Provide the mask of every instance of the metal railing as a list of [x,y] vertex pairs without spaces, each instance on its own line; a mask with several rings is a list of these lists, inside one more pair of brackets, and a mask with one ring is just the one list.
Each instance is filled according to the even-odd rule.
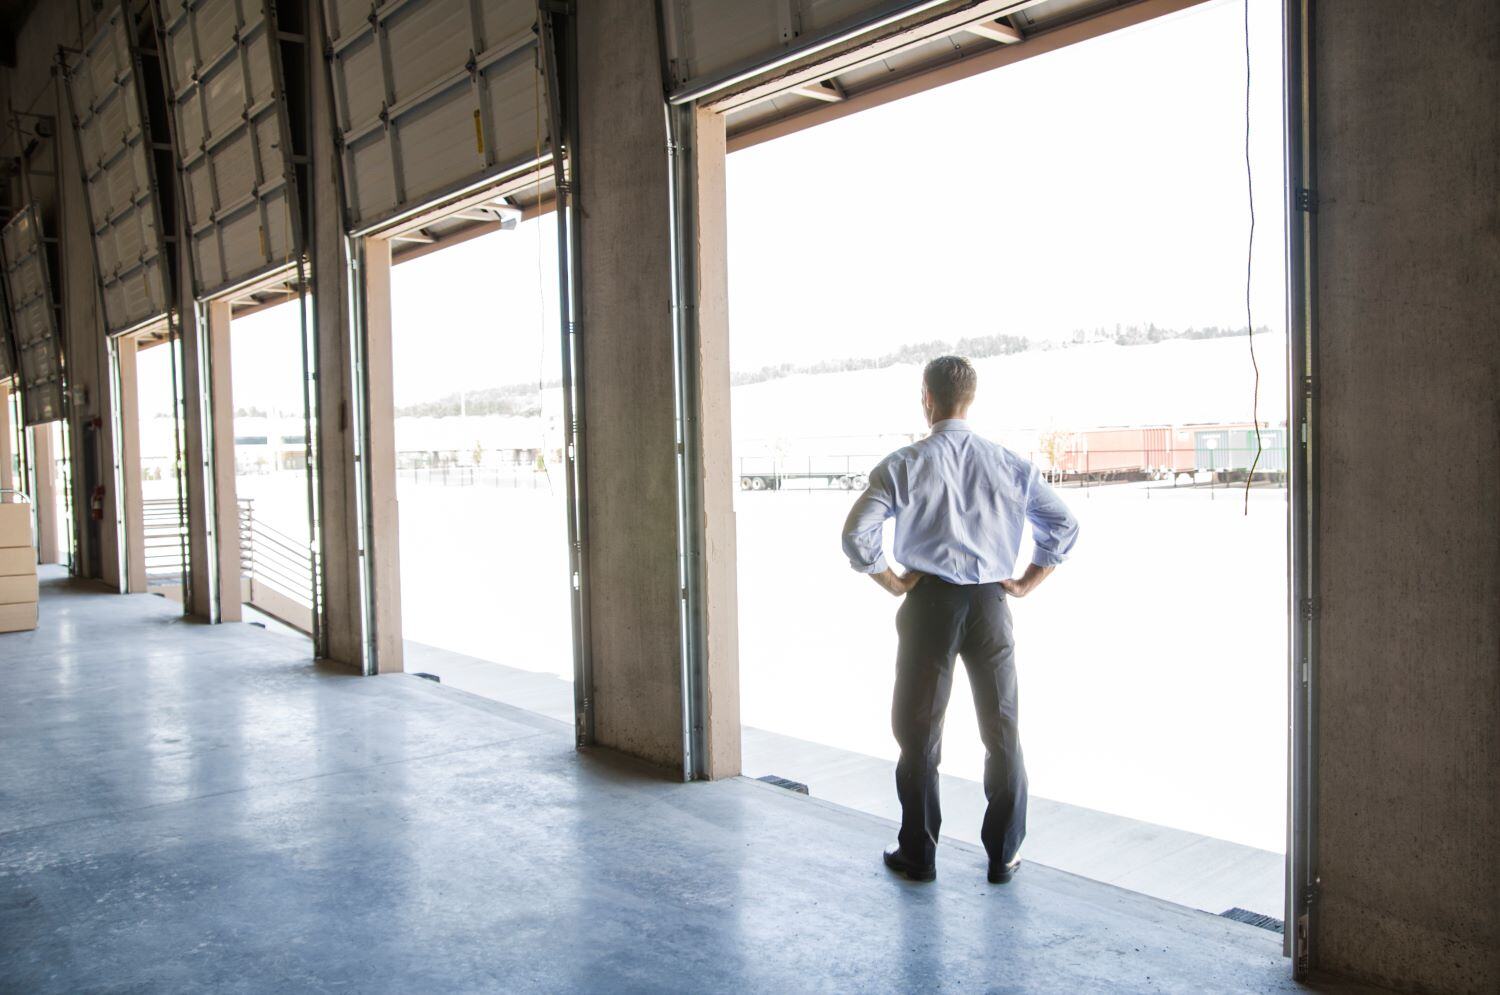
[[254,499],[239,499],[239,523],[241,566],[242,574],[255,585],[262,585],[310,610],[312,606],[313,563],[307,541],[298,539],[267,525],[254,515]]
[[185,562],[188,525],[176,498],[143,500],[143,544],[147,584],[169,584],[182,582]]
[[436,465],[403,467],[397,470],[398,482],[409,482],[415,485],[461,487],[481,486],[488,487],[542,490],[561,489],[562,483],[560,474],[554,475],[552,471],[557,468],[550,466],[545,470],[539,470],[528,464],[496,466],[481,466],[440,464]]

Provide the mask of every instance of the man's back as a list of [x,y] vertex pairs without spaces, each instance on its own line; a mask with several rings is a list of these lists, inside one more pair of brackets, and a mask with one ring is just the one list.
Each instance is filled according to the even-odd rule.
[[886,569],[880,541],[881,524],[888,517],[896,517],[895,558],[906,567],[957,584],[991,583],[1012,577],[1025,523],[1031,521],[1036,547],[1035,563],[1051,567],[1063,561],[1077,537],[1077,522],[1030,461],[974,433],[961,418],[934,423],[930,436],[889,455],[871,472],[869,488],[851,510],[844,532],[844,549],[856,570],[873,573]]
[[[1010,881],[1019,866],[1017,852],[1025,835],[1028,789],[1019,736],[1017,684],[1009,598],[1027,596],[1066,556],[1077,538],[1077,522],[1029,461],[971,432],[964,418],[977,389],[977,374],[966,358],[945,355],[929,362],[923,370],[922,407],[933,434],[888,456],[871,472],[869,488],[858,498],[846,521],[842,545],[854,569],[868,574],[882,589],[904,599],[895,619],[899,638],[891,726],[901,753],[895,772],[902,819],[896,843],[882,857],[886,867],[915,881],[933,881],[941,817],[937,786],[943,719],[951,690],[955,659],[961,657],[968,672],[986,756],[984,786],[987,804],[980,837],[991,860],[986,879],[998,885]],[[1022,578],[1011,577],[1024,525],[1031,522],[1037,551]],[[900,576],[890,569],[881,550],[883,522],[896,517],[896,556],[909,570]]]

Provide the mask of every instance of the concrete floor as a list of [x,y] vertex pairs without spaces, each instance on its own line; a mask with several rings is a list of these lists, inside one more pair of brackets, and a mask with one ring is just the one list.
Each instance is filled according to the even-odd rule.
[[[1188,907],[1216,913],[1238,908],[1282,919],[1284,907],[1283,855],[1032,795],[1029,802],[1027,838],[1021,853],[1023,859]],[[893,789],[894,762],[755,728],[744,727],[742,769],[746,776],[777,775],[806,784],[816,798],[895,821],[901,811]],[[407,640],[404,658],[407,671],[433,673],[446,685],[571,724],[574,709],[572,684],[550,674],[528,671]],[[985,803],[980,783],[944,773],[940,775],[944,814],[943,835],[978,846]]]
[[244,624],[208,627],[183,622],[161,598],[113,596],[47,574],[40,629],[0,638],[0,991],[349,991],[363,992],[565,990],[907,991],[949,988],[1026,992],[1293,991],[1286,962],[1264,931],[1037,866],[1003,889],[984,884],[982,856],[967,844],[944,843],[935,885],[910,885],[881,869],[877,852],[894,834],[888,822],[744,779],[686,786],[609,755],[574,752],[567,725],[406,675],[361,679],[308,664],[302,642]]

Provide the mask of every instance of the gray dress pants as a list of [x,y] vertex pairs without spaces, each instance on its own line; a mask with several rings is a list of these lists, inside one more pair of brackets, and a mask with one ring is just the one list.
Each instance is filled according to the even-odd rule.
[[1025,834],[1027,782],[1018,730],[1018,707],[1011,618],[1003,588],[998,584],[954,585],[928,575],[906,596],[896,616],[899,641],[892,718],[893,732],[901,750],[895,778],[903,815],[897,842],[909,860],[925,865],[934,863],[941,822],[938,773],[945,713],[951,692],[955,657],[963,658],[973,692],[981,737],[986,750],[984,784],[987,806],[980,837],[992,862],[1009,862],[1017,853]]

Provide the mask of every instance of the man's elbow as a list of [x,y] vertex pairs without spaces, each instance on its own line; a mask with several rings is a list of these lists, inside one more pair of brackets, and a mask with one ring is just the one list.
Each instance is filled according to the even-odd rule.
[[856,538],[845,536],[842,546],[842,550],[850,565],[851,569],[861,573],[879,573],[886,569],[886,562],[882,552],[876,551],[873,556],[869,550],[858,542]]
[[1080,529],[1076,520],[1072,520],[1054,532],[1049,543],[1037,546],[1033,560],[1037,566],[1052,567],[1059,566],[1069,558],[1076,545]]

